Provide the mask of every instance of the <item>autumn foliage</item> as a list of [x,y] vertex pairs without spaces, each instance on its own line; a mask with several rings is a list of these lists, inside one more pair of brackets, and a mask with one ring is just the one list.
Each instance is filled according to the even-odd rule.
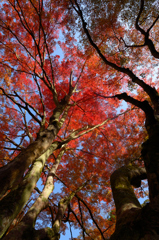
[[[79,229],[80,233],[78,239],[108,239],[113,233],[115,229],[115,210],[110,183],[110,176],[114,171],[122,166],[132,166],[143,167],[144,163],[141,155],[141,144],[149,138],[148,126],[153,122],[153,117],[148,112],[152,105],[156,106],[152,96],[157,92],[159,86],[157,82],[158,74],[158,19],[157,10],[159,6],[155,1],[125,1],[63,0],[59,1],[45,0],[5,0],[0,3],[0,77],[1,81],[0,92],[1,109],[0,116],[1,127],[0,132],[1,147],[0,152],[0,175],[1,185],[0,189],[1,197],[0,206],[2,223],[0,227],[0,238],[11,239],[13,235],[22,240],[29,228],[40,238],[48,236],[48,226],[53,232],[52,239],[58,239],[60,232],[65,234],[67,221],[71,228]],[[135,191],[138,198],[147,196],[147,186],[144,182],[142,187]],[[145,99],[148,105],[143,105]],[[146,120],[147,130],[144,126]]]

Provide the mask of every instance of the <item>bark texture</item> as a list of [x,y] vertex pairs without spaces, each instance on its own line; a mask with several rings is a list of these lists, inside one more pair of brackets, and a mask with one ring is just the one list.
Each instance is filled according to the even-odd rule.
[[0,237],[4,236],[3,235],[7,230],[10,225],[14,219],[22,209],[29,199],[32,192],[35,187],[43,168],[46,161],[52,152],[53,150],[57,148],[58,143],[55,142],[42,156],[35,161],[32,167],[23,180],[18,186],[1,200],[0,205]]
[[124,240],[122,239],[131,240],[159,240],[159,197],[157,196],[154,201],[150,202],[143,207],[142,208],[134,193],[133,189],[131,186],[132,183],[135,187],[139,187],[141,179],[145,179],[147,173],[146,173],[145,169],[141,169],[137,167],[129,166],[127,167],[123,167],[117,170],[112,174],[111,179],[111,184],[116,207],[116,217],[117,215],[116,229],[114,233],[109,240]]

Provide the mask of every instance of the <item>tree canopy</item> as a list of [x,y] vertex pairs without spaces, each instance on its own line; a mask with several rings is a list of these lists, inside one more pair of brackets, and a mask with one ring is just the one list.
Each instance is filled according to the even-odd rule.
[[[128,0],[123,1],[93,0],[63,0],[59,1],[45,0],[5,0],[0,3],[0,75],[1,79],[0,94],[1,105],[0,120],[1,125],[0,134],[0,182],[0,238],[5,240],[14,239],[45,239],[59,239],[59,233],[65,233],[67,221],[73,228],[81,229],[79,239],[108,239],[115,232],[111,240],[119,239],[115,229],[121,229],[123,212],[132,208],[142,209],[137,198],[148,196],[147,187],[149,191],[149,200],[152,204],[151,208],[159,209],[158,205],[155,205],[158,200],[159,180],[159,166],[158,162],[159,146],[158,134],[159,130],[158,115],[159,108],[158,81],[159,38],[158,34],[159,20],[159,5],[157,1],[141,0],[136,1]],[[54,183],[61,183],[59,192],[54,193]],[[141,187],[141,180],[148,178],[148,186],[144,181]],[[135,196],[131,184],[135,187]],[[127,189],[126,198],[125,193],[123,189]]]

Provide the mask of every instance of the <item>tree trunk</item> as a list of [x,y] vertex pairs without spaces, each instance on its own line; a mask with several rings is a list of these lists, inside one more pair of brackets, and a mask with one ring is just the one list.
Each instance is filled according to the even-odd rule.
[[7,190],[12,189],[21,181],[24,174],[30,165],[44,153],[46,152],[51,145],[61,127],[66,116],[62,117],[59,121],[60,116],[62,113],[67,104],[67,102],[65,102],[62,106],[62,104],[58,107],[55,108],[51,117],[50,120],[48,127],[44,130],[38,133],[37,139],[32,143],[8,164],[1,168],[0,169],[0,182],[3,181],[3,184],[0,185],[0,199],[5,194]]
[[[150,130],[151,135],[147,141],[143,145],[142,155],[144,160],[146,169],[144,169],[132,166],[123,167],[117,170],[112,174],[111,179],[111,185],[114,199],[116,207],[116,214],[117,218],[116,225],[116,230],[109,240],[124,240],[122,239],[131,240],[159,240],[159,193],[158,184],[159,180],[158,176],[159,162],[159,137],[158,128],[156,127]],[[132,185],[139,188],[141,180],[147,178],[148,178],[149,188],[150,202],[146,206],[142,207],[138,201],[131,186]]]
[[[48,176],[43,190],[39,196],[31,207],[18,225],[11,230],[4,238],[4,240],[10,240],[15,239],[15,235],[16,236],[16,240],[21,240],[25,239],[24,237],[25,233],[28,233],[28,240],[31,233],[32,237],[31,239],[34,239],[33,236],[37,239],[44,239],[39,237],[41,236],[39,235],[40,231],[37,231],[34,229],[36,220],[39,214],[43,209],[47,208],[49,204],[49,199],[48,201],[49,196],[52,192],[54,187],[53,178],[57,168],[65,151],[65,150],[64,146],[63,148],[56,159],[56,160]],[[58,240],[59,238],[59,234],[57,233],[52,229],[50,228],[46,228],[48,229],[41,229],[41,233],[47,238],[45,239],[51,239]],[[52,143],[52,147],[50,147],[48,151],[40,157],[38,161],[41,166],[43,167],[46,159],[48,158],[53,151],[55,146]],[[39,168],[37,164],[36,164],[35,168],[38,175],[39,175]],[[54,238],[49,238],[49,234],[51,234],[50,236]],[[32,184],[33,186],[33,182],[32,180]],[[35,188],[35,183],[34,186]],[[19,207],[19,202],[18,205]]]
[[29,199],[32,192],[35,187],[44,166],[45,162],[52,153],[57,147],[58,143],[55,142],[42,156],[35,161],[32,167],[25,177],[23,181],[13,190],[0,201],[0,217],[1,221],[0,222],[0,237],[2,237],[14,219],[22,209]]

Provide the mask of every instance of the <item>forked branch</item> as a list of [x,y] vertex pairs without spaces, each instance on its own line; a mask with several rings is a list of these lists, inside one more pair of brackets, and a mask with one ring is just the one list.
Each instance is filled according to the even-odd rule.
[[116,70],[129,76],[132,81],[133,82],[139,85],[149,96],[155,108],[159,106],[157,106],[158,98],[159,100],[158,94],[155,88],[153,88],[140,79],[128,68],[121,67],[112,62],[111,62],[104,56],[99,48],[93,40],[87,28],[87,24],[85,20],[84,19],[83,14],[77,0],[73,0],[75,1],[70,0],[73,7],[73,8],[79,16],[82,22],[83,29],[89,41],[92,46],[96,51],[105,64],[115,69]]
[[147,30],[146,32],[139,24],[139,20],[143,11],[144,7],[144,0],[141,0],[140,10],[139,11],[138,15],[136,19],[135,26],[138,31],[144,36],[144,43],[142,44],[138,44],[140,45],[136,44],[130,45],[126,44],[126,43],[122,37],[121,39],[123,42],[125,46],[126,47],[131,48],[129,47],[133,48],[137,48],[141,47],[148,46],[149,49],[153,57],[157,58],[158,60],[159,58],[159,52],[157,51],[153,42],[150,38],[150,31],[154,26],[158,20],[159,19],[159,15],[156,17],[154,21],[151,25]]

